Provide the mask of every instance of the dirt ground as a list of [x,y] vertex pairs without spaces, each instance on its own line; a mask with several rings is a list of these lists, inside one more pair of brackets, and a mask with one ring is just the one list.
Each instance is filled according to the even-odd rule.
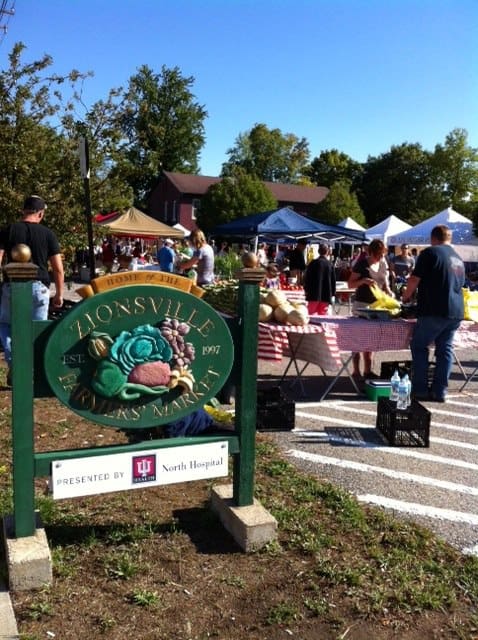
[[[52,638],[83,640],[92,638],[158,640],[187,640],[213,638],[224,640],[272,640],[293,637],[303,640],[335,639],[418,640],[442,638],[477,638],[475,605],[465,592],[459,600],[439,607],[400,601],[394,594],[396,586],[384,566],[366,578],[364,568],[377,563],[356,529],[339,526],[341,511],[332,511],[324,497],[303,505],[301,493],[309,489],[308,481],[287,477],[287,467],[273,451],[267,434],[257,434],[258,452],[256,496],[281,522],[278,541],[253,554],[243,554],[230,536],[226,533],[208,507],[211,482],[205,481],[53,502],[47,495],[46,479],[37,479],[37,493],[54,562],[54,583],[38,591],[11,594],[21,636],[25,640]],[[35,448],[41,450],[97,446],[127,441],[123,433],[87,423],[52,399],[43,399],[35,404]],[[5,493],[11,467],[9,443],[11,392],[0,384],[0,448],[2,452],[0,488]],[[458,561],[453,551],[437,545],[436,555],[442,564]],[[420,534],[427,549],[436,543],[426,534]]]

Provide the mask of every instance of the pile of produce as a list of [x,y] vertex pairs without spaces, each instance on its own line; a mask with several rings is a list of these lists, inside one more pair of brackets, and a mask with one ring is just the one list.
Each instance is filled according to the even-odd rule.
[[309,316],[306,306],[302,303],[289,302],[284,292],[280,290],[273,290],[261,294],[259,309],[259,320],[264,322],[272,320],[282,324],[287,324],[301,326],[308,324],[309,320]]
[[302,286],[297,284],[290,284],[286,282],[287,283],[281,283],[280,288],[281,290],[290,291],[298,291],[302,290]]
[[[302,326],[308,324],[309,318],[306,305],[298,302],[289,302],[285,292],[277,289],[269,290],[263,289],[260,294],[259,315],[259,321],[275,321],[284,324],[288,324]],[[202,299],[209,304],[216,310],[229,315],[237,315],[238,309],[238,292],[239,288],[237,280],[230,280],[204,286],[205,292]]]
[[394,316],[400,315],[401,309],[401,303],[393,297],[388,295],[382,290],[377,286],[375,285],[370,288],[375,298],[375,302],[374,302],[369,305],[369,309],[376,311],[387,311],[389,315]]

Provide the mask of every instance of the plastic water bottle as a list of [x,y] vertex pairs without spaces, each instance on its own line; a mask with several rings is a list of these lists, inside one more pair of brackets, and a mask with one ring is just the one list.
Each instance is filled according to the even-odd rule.
[[398,388],[398,393],[397,406],[396,404],[398,410],[403,410],[407,409],[408,405],[408,383],[405,377],[400,380]]
[[391,385],[391,389],[390,400],[393,401],[397,401],[398,399],[398,389],[400,381],[400,377],[397,369],[395,371],[390,381]]
[[408,375],[409,374],[405,374],[403,378],[407,385],[407,407],[411,405],[411,381]]

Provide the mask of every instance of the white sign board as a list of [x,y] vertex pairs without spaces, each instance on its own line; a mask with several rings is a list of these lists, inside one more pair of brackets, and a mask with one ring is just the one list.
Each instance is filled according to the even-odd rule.
[[214,442],[194,445],[115,454],[66,460],[53,461],[50,482],[54,499],[59,499],[127,490],[218,477],[228,476],[228,441]]

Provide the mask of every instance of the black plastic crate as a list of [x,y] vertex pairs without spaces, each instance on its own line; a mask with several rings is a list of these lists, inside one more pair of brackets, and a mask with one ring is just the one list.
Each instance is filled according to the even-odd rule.
[[294,429],[295,425],[295,402],[286,402],[276,407],[262,408],[258,408],[257,415],[257,431],[288,431]]
[[288,397],[287,397],[279,386],[260,389],[258,389],[257,394],[257,403],[258,407],[272,407],[279,403],[288,401]]
[[412,374],[412,361],[410,360],[402,361],[390,361],[381,363],[380,375],[380,379],[386,380],[390,380],[396,370],[397,370],[401,378],[407,373],[410,378]]
[[396,403],[386,398],[378,398],[377,411],[376,428],[384,437],[390,446],[406,446],[429,447],[429,440],[431,413],[422,405],[418,401],[413,400],[410,406],[405,410],[397,410]]
[[295,426],[295,403],[287,398],[278,386],[266,389],[259,390],[257,396],[257,431],[279,431],[292,430]]
[[[380,379],[387,380],[391,379],[391,378],[397,369],[401,378],[406,374],[413,380],[413,364],[411,360],[407,360],[405,361],[397,361],[381,362]],[[433,380],[435,367],[435,361],[429,362],[428,379],[429,386],[431,386]]]

